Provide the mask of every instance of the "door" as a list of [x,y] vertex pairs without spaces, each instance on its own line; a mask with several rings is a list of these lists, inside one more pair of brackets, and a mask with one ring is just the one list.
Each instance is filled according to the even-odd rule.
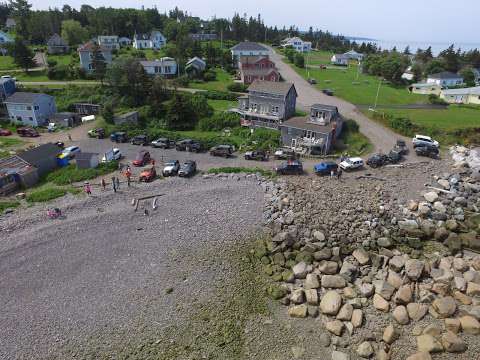
[[296,148],[297,144],[297,139],[292,139],[291,143],[291,147],[294,148]]

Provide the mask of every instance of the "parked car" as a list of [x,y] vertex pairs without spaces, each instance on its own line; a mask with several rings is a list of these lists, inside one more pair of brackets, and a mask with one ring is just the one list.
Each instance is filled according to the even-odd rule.
[[404,155],[408,154],[409,149],[408,148],[405,141],[398,139],[394,147],[394,150],[398,152],[402,155]]
[[250,160],[267,161],[268,159],[268,155],[265,151],[261,150],[257,150],[253,151],[247,151],[244,156],[245,160]]
[[140,145],[144,146],[148,144],[148,139],[146,135],[136,135],[138,136],[134,136],[131,140],[131,144],[134,145]]
[[157,176],[155,167],[153,165],[152,167],[144,170],[140,173],[139,177],[139,181],[142,182],[149,182],[153,181],[156,177]]
[[388,162],[395,164],[401,161],[402,160],[402,156],[401,152],[397,150],[395,148],[391,150],[387,156],[388,158]]
[[328,161],[330,162],[322,162],[314,166],[314,170],[315,174],[320,175],[330,175],[332,171],[336,174],[338,169],[338,165],[334,162]]
[[290,160],[286,162],[284,162],[279,166],[275,168],[276,173],[278,174],[285,175],[301,175],[303,172],[303,167],[302,163],[298,160]]
[[414,149],[415,148],[419,146],[431,146],[438,147],[439,145],[439,143],[428,136],[420,135],[417,134],[412,140],[413,144]]
[[334,94],[333,90],[329,89],[323,89],[322,92],[323,93],[329,96],[333,96]]
[[81,149],[77,146],[70,146],[66,148],[62,151],[62,153],[63,155],[69,158],[74,158],[76,154],[80,153],[81,151]]
[[279,148],[281,149],[277,149],[274,154],[275,159],[280,160],[280,159],[285,160],[291,160],[296,159],[296,156],[295,151],[289,148]]
[[212,147],[210,150],[210,155],[215,156],[219,156],[227,158],[228,157],[232,156],[233,152],[233,147],[230,145],[219,145]]
[[17,129],[17,134],[22,137],[38,137],[39,135],[38,131],[32,128],[28,127],[22,127]]
[[105,138],[105,130],[102,128],[96,128],[88,131],[87,135],[91,138],[96,138],[101,139]]
[[151,146],[156,148],[160,148],[167,149],[175,146],[175,141],[171,140],[167,138],[160,138],[151,142]]
[[426,145],[428,146],[419,146],[415,148],[415,151],[418,156],[423,156],[433,158],[437,158],[439,154],[439,150],[438,147],[434,146],[430,146]]
[[202,149],[200,142],[193,140],[189,139],[185,139],[176,143],[175,146],[177,151],[179,151],[200,152]]
[[64,142],[58,141],[54,143],[56,144],[55,145],[61,149],[64,149],[65,147],[65,146]]
[[186,160],[181,166],[178,172],[178,176],[181,177],[189,177],[194,175],[197,169],[196,164],[196,162],[192,160]]
[[112,149],[104,154],[101,160],[101,162],[108,162],[116,160],[120,160],[122,158],[122,154],[119,148],[113,148]]
[[347,171],[361,168],[364,166],[364,160],[358,157],[351,157],[353,158],[348,158],[341,162],[339,165],[340,168]]
[[373,168],[377,168],[382,166],[386,164],[389,160],[387,155],[379,153],[377,153],[368,158],[367,161],[367,165],[368,165]]
[[316,79],[312,78],[310,78],[306,81],[308,81],[308,83],[312,85],[317,84],[317,83]]
[[162,173],[164,177],[177,175],[180,168],[180,164],[178,160],[173,160],[166,163]]
[[0,128],[0,136],[8,136],[12,135],[12,132],[10,130],[6,129],[4,129]]
[[128,138],[125,132],[115,132],[110,135],[110,139],[112,142],[123,143],[127,142],[128,140]]
[[150,160],[152,160],[149,152],[145,150],[141,150],[137,155],[135,159],[132,163],[135,166],[139,166],[137,167],[144,166],[152,161]]

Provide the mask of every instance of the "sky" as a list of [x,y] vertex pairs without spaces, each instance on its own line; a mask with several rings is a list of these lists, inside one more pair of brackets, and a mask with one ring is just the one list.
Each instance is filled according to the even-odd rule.
[[479,43],[480,39],[475,29],[478,25],[478,16],[480,12],[480,0],[458,0],[454,1],[438,0],[346,0],[339,1],[325,0],[298,0],[294,2],[282,0],[202,0],[163,0],[159,1],[147,0],[119,0],[112,2],[105,0],[48,0],[29,0],[35,9],[44,9],[51,7],[61,7],[66,3],[76,8],[85,3],[95,7],[104,6],[141,8],[141,6],[150,7],[156,6],[162,12],[178,6],[181,10],[186,10],[193,15],[206,19],[214,16],[231,18],[234,12],[256,16],[259,12],[267,25],[276,25],[280,27],[294,25],[303,30],[311,26],[315,29],[328,30],[333,33],[350,36],[365,37],[383,40],[431,42]]

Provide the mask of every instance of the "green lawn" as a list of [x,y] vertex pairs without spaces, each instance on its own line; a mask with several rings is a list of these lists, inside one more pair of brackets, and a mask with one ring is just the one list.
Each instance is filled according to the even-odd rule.
[[306,62],[310,65],[330,64],[331,57],[334,55],[332,52],[324,51],[314,50],[307,54],[306,55]]
[[[68,65],[71,63],[72,59],[72,55],[70,54],[65,54],[63,55],[47,55],[47,60],[55,60],[57,63],[57,65]],[[78,55],[76,55],[77,57],[78,59]]]
[[209,90],[214,91],[228,91],[227,86],[233,83],[233,77],[229,73],[224,70],[220,68],[215,68],[216,76],[216,81],[205,82],[195,81],[190,82],[189,87],[197,89]]
[[238,106],[238,102],[234,101],[224,100],[214,100],[208,99],[208,104],[213,108],[215,112],[220,112],[225,111],[231,108]]
[[0,72],[0,76],[3,75],[12,75],[15,77],[17,81],[29,81],[34,82],[36,81],[41,82],[46,81],[50,81],[47,76],[45,71],[31,71],[27,73],[23,72],[17,72],[13,74],[9,74],[8,72],[4,73]]
[[[9,156],[10,155],[10,151],[13,151],[21,147],[25,143],[21,140],[16,138],[6,137],[0,137],[0,158]],[[8,128],[12,131],[15,131],[15,129],[10,129],[10,127],[7,127],[3,125],[0,125],[0,127],[7,128]]]
[[9,56],[0,56],[0,71],[16,69],[18,69],[18,67],[13,61],[13,57]]

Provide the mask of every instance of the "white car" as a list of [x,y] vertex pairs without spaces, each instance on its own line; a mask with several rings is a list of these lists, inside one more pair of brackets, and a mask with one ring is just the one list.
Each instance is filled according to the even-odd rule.
[[166,162],[162,173],[164,177],[177,175],[180,168],[180,164],[178,160],[171,160],[173,161]]
[[422,135],[414,135],[416,136],[412,139],[413,147],[415,148],[421,146],[431,146],[438,147],[439,145],[438,141],[433,140],[431,137]]
[[101,161],[104,162],[108,162],[116,160],[120,160],[122,158],[122,154],[119,148],[114,148],[104,154]]
[[348,158],[343,161],[339,164],[339,167],[344,170],[351,170],[360,168],[364,166],[364,162],[362,158],[356,157],[351,157],[353,158]]
[[76,154],[80,153],[81,151],[81,149],[77,146],[72,146],[65,148],[62,153],[63,154],[68,157],[70,158],[74,158]]

